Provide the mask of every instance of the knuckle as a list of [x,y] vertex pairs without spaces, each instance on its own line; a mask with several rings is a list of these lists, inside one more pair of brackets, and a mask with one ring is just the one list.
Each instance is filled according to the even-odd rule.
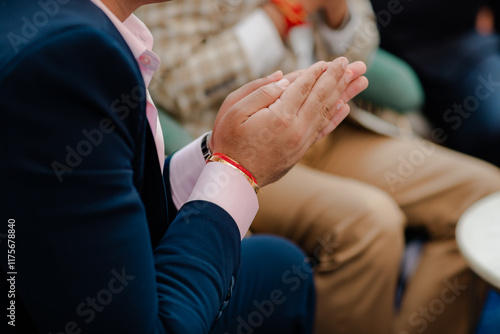
[[228,95],[227,96],[224,102],[230,103],[229,102],[231,101],[237,96],[238,92],[239,91],[234,91],[232,92]]
[[323,117],[327,117],[331,108],[332,107],[330,102],[329,95],[331,92],[326,89],[322,89],[322,90],[315,93],[311,98],[311,105],[315,110],[314,109],[314,114],[318,114]]
[[276,96],[276,92],[272,87],[272,85],[267,85],[256,90],[255,93],[258,99],[268,100],[275,97]]
[[318,88],[315,93],[314,97],[314,101],[315,101],[319,104],[324,104],[326,103],[328,98],[332,91],[329,89],[324,85],[323,87],[318,87]]
[[275,132],[279,132],[289,128],[290,124],[290,120],[285,117],[279,117],[281,118],[277,118],[272,122],[273,130],[275,130]]
[[299,130],[293,132],[289,139],[289,143],[294,147],[298,147],[302,142],[304,137],[304,130],[300,129],[297,129]]
[[269,113],[270,117],[269,118],[269,123],[268,123],[271,130],[275,133],[279,133],[291,127],[291,118],[288,114],[278,110],[280,108],[270,108]]
[[310,90],[310,86],[305,82],[301,82],[300,85],[300,91],[302,96],[306,96],[309,95]]
[[319,114],[326,120],[328,120],[331,108],[330,107],[330,106],[325,103],[322,103],[319,109]]

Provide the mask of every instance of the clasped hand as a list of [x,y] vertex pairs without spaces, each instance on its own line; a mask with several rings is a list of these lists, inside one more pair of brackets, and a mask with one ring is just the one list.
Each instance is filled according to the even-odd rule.
[[234,159],[251,172],[261,187],[278,180],[299,161],[311,145],[336,128],[349,112],[348,101],[367,87],[368,81],[363,75],[367,69],[363,62],[349,64],[346,58],[341,57],[329,63],[322,61],[305,70],[297,71],[285,76],[280,71],[268,77],[256,80],[242,87],[228,96],[221,107],[213,128],[210,145],[213,152],[223,153]]

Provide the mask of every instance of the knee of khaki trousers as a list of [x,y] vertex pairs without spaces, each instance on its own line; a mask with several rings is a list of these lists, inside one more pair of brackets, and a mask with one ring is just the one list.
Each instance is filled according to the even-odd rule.
[[404,215],[389,195],[374,187],[355,180],[339,177],[312,169],[306,166],[298,165],[280,181],[264,189],[259,199],[261,209],[251,229],[258,233],[272,233],[284,236],[294,241],[305,250],[314,269],[318,300],[316,327],[317,333],[387,333],[392,324],[394,296],[403,244]]

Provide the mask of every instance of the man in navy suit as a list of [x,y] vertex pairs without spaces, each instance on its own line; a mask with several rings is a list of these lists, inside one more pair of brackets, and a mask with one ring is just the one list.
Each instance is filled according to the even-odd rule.
[[363,63],[348,64],[346,59],[318,63],[306,70],[283,77],[281,72],[248,84],[229,96],[222,107],[212,133],[202,137],[167,159],[163,158],[163,142],[156,109],[146,89],[158,64],[158,57],[151,51],[152,39],[146,28],[131,12],[148,0],[40,0],[0,1],[0,188],[1,246],[2,252],[0,290],[6,301],[4,323],[10,332],[29,333],[307,333],[311,332],[314,303],[314,292],[310,270],[300,252],[286,241],[269,237],[254,237],[241,241],[256,213],[258,188],[277,180],[299,160],[310,145],[336,127],[349,111],[346,102],[367,86]]

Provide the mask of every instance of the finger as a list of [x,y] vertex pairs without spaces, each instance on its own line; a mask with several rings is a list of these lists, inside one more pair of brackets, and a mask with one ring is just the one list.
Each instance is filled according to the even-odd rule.
[[316,63],[302,72],[290,86],[284,92],[281,99],[281,111],[290,116],[296,115],[304,102],[308,97],[316,82],[328,68],[328,63],[322,61]]
[[365,74],[367,69],[366,64],[360,61],[356,61],[348,65],[347,68],[351,70],[353,73],[353,80]]
[[[326,101],[328,105],[331,105],[331,103],[336,104],[339,102],[339,98],[341,98],[349,84],[352,82],[353,78],[353,74],[351,70],[350,69],[346,69],[341,78],[337,79],[336,84],[329,97]],[[332,116],[328,118],[330,118],[333,116],[330,112],[329,116]]]
[[254,92],[258,89],[273,82],[277,82],[283,78],[283,74],[280,70],[268,76],[255,80],[243,86],[237,90],[230,94],[228,96],[224,102],[223,107],[227,107],[229,108],[245,97]]
[[[323,130],[332,124],[336,127],[340,121],[337,123],[332,121],[338,119],[339,110],[342,111],[340,107],[344,105],[343,101],[339,101],[339,98],[343,93],[352,79],[353,75],[352,71],[348,67],[344,72],[339,79],[339,73],[343,73],[332,64],[332,71],[334,71],[334,78],[328,78],[324,80],[328,83],[327,79],[335,81],[329,83],[334,86],[334,88],[330,95],[324,100],[322,105],[319,110],[320,112],[318,116],[320,117],[320,128],[315,130],[320,135],[325,132],[321,130]],[[325,97],[320,97],[318,101],[321,101]],[[314,131],[313,127],[310,131]],[[342,117],[340,120],[344,119]]]
[[334,117],[332,119],[320,133],[317,139],[318,140],[330,133],[346,118],[350,111],[350,106],[342,101],[338,101],[340,102],[334,107],[335,111],[336,109]]
[[259,88],[243,98],[234,105],[233,108],[235,110],[244,112],[244,120],[245,120],[259,110],[267,108],[278,100],[281,96],[290,83],[287,79],[283,79],[276,83],[271,83]]
[[333,125],[333,128],[326,128],[326,134],[332,131],[346,118],[350,111],[350,107],[348,103],[344,103],[343,101],[340,101],[340,103],[336,105],[335,109],[337,110],[335,114],[330,123],[331,124]]
[[303,70],[297,70],[293,72],[286,74],[283,78],[287,79],[288,80],[292,83],[306,70],[301,69]]
[[329,122],[333,116],[332,109],[339,99],[346,85],[346,80],[353,75],[349,69],[346,69],[347,65],[347,58],[338,58],[328,65],[328,69],[318,80],[311,93],[307,98],[299,112],[299,116],[304,119],[305,122],[317,121],[316,125],[311,127],[311,131],[315,131],[317,132]]
[[348,85],[344,91],[341,96],[341,99],[346,102],[348,102],[357,95],[367,88],[369,83],[367,78],[363,76],[361,76],[351,81]]

